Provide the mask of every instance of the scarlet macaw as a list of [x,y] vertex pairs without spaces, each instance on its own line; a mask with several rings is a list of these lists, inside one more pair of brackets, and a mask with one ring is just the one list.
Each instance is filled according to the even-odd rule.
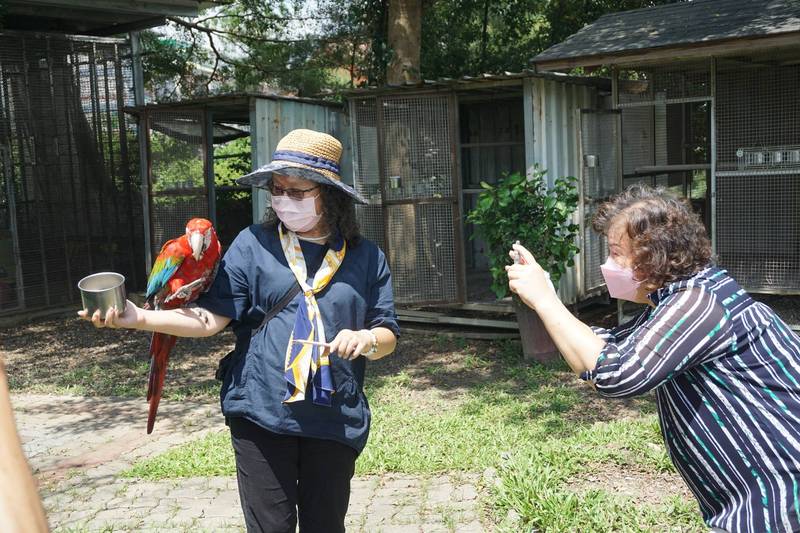
[[[154,264],[148,279],[145,309],[173,309],[183,307],[197,299],[200,294],[208,289],[215,276],[221,255],[221,245],[211,222],[202,218],[193,218],[187,224],[185,234],[164,244]],[[149,405],[147,429],[148,435],[152,432],[163,389],[169,355],[177,340],[176,336],[153,332],[150,348],[151,363],[149,372],[147,398]]]

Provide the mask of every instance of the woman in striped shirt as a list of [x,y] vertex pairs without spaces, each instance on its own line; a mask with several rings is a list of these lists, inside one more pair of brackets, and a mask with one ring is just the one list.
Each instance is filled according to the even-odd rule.
[[510,289],[538,313],[568,364],[603,396],[621,398],[655,392],[663,437],[671,459],[697,499],[705,522],[713,529],[734,532],[800,531],[800,339],[769,307],[752,299],[725,271],[711,265],[711,247],[703,224],[684,202],[659,189],[635,185],[601,207],[593,222],[594,228],[607,236],[610,255],[602,270],[611,296],[649,305],[645,312],[629,322],[609,330],[588,327],[572,315],[549,287],[543,271],[525,248],[515,245],[511,255],[521,254],[522,264],[507,266]]

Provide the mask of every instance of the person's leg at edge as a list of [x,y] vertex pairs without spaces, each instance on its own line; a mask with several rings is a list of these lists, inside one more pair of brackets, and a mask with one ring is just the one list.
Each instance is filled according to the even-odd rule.
[[300,533],[336,533],[345,531],[344,524],[349,504],[350,490],[350,482],[354,472],[357,453],[355,449],[335,441],[310,438],[300,438],[300,459],[298,487],[298,506]]
[[281,435],[270,432],[243,418],[230,418],[229,422],[232,442],[235,454],[239,494],[248,533],[295,533],[297,521],[297,493],[299,438]]

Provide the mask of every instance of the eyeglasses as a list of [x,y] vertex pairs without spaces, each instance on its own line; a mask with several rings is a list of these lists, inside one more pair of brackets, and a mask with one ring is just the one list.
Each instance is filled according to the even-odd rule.
[[305,194],[320,187],[319,186],[315,186],[308,189],[285,189],[275,184],[274,180],[273,182],[270,182],[269,187],[270,193],[275,196],[283,196],[284,194],[293,199],[297,200],[301,200],[305,198]]

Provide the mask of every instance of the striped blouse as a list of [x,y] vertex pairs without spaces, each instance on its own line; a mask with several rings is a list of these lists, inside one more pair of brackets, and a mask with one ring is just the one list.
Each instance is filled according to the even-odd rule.
[[800,531],[800,338],[767,306],[752,299],[723,269],[709,268],[688,279],[673,283],[649,295],[655,306],[628,323],[610,330],[594,329],[607,343],[599,355],[595,369],[580,376],[594,383],[599,394],[610,397],[631,397],[655,390],[663,437],[672,461],[696,497],[707,525],[732,532]]

